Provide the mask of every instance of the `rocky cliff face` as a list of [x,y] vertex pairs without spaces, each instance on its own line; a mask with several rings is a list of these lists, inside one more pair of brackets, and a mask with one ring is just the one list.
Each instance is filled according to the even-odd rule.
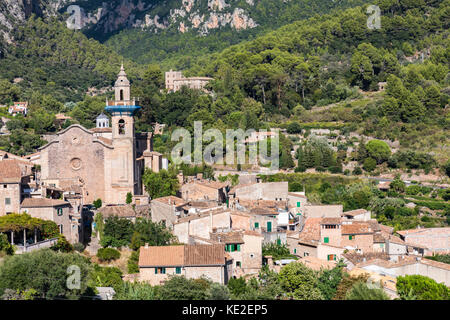
[[[90,30],[94,33],[107,34],[119,31],[125,28],[140,28],[150,31],[157,32],[162,29],[173,28],[183,33],[189,30],[195,30],[202,34],[206,34],[211,30],[229,26],[237,30],[253,28],[258,25],[248,12],[249,7],[254,6],[254,0],[239,1],[235,0],[111,0],[107,1],[95,0],[2,0],[0,4],[0,28],[9,40],[8,31],[13,29],[14,25],[22,22],[33,14],[40,16],[60,15],[66,22],[69,28],[76,29]],[[240,7],[243,2],[246,8]]]

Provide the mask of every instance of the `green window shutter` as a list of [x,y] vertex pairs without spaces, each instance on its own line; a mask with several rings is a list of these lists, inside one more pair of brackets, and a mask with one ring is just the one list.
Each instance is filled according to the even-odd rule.
[[240,252],[241,250],[241,246],[239,243],[237,246],[237,251]]
[[297,250],[295,248],[294,251],[295,255],[297,252]]
[[158,268],[155,268],[155,274],[159,273],[158,272]]
[[267,223],[267,231],[270,232],[272,231],[272,223],[273,222],[269,221]]
[[277,238],[277,244],[280,245],[281,245],[281,239],[279,238]]
[[176,267],[176,274],[181,274],[181,267]]
[[327,261],[331,260],[330,259],[330,255],[327,256]]
[[352,240],[352,235],[349,235],[349,240]]
[[324,239],[324,243],[329,243],[329,237],[325,237]]
[[258,229],[259,228],[259,224],[260,223],[256,222],[255,222],[254,226],[255,224],[255,229]]
[[162,274],[165,274],[166,272],[166,268],[162,268]]
[[301,203],[299,202],[297,202],[297,207],[300,207],[301,205]]

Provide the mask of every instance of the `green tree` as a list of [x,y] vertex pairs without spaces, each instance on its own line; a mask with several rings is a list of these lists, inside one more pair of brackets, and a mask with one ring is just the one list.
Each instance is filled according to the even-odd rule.
[[399,276],[397,279],[397,292],[401,300],[410,299],[413,297],[417,300],[449,300],[450,294],[450,289],[446,285],[442,283],[438,283],[434,280],[428,277],[419,275],[406,275],[404,276]]
[[343,269],[344,265],[340,262],[337,266],[331,269],[325,269],[321,270],[318,280],[318,287],[322,295],[325,300],[331,300],[335,296],[337,288],[341,281],[343,276]]
[[359,281],[355,283],[351,289],[347,292],[346,296],[346,300],[390,300],[389,296],[385,293],[383,289],[377,288],[369,288],[367,284]]
[[151,246],[164,246],[169,244],[176,240],[176,237],[164,226],[162,222],[157,223],[150,220],[152,219],[138,218],[134,225],[134,232],[132,236],[130,247],[134,250],[138,249],[148,243]]
[[98,200],[94,200],[93,204],[96,209],[98,209],[102,207],[102,200],[100,199],[96,199]]
[[126,196],[126,204],[131,204],[133,200],[133,196],[131,192],[128,192]]
[[103,247],[107,247],[109,246],[118,248],[119,247],[126,246],[130,244],[133,231],[133,223],[129,220],[125,218],[120,218],[116,216],[112,216],[105,219],[103,231],[103,236],[100,242]]
[[147,192],[148,192],[151,198],[154,199],[166,196],[172,195],[176,195],[176,193],[179,188],[179,184],[176,171],[174,169],[164,170],[164,169],[157,173],[150,170],[151,169],[146,168],[144,172],[143,179],[143,183]]
[[[62,253],[53,251],[49,249],[43,249],[33,252],[12,256],[6,259],[0,267],[0,296],[4,293],[6,289],[19,290],[24,290],[33,289],[37,291],[37,296],[44,299],[65,298],[78,298],[88,292],[88,276],[91,268],[88,259],[76,253]],[[76,265],[80,271],[80,289],[70,289],[67,285],[69,267]]]
[[282,288],[284,292],[286,292],[287,296],[295,299],[302,300],[324,300],[320,290],[317,286],[318,282],[317,272],[310,269],[301,263],[290,263],[281,269],[279,276],[279,280]]
[[383,141],[379,140],[371,140],[366,144],[366,148],[369,156],[377,161],[377,164],[380,164],[388,160],[391,154],[391,151],[387,143]]
[[161,300],[208,300],[208,291],[211,285],[211,282],[207,280],[202,278],[198,279],[187,279],[183,276],[171,276],[164,284],[159,290],[159,296]]

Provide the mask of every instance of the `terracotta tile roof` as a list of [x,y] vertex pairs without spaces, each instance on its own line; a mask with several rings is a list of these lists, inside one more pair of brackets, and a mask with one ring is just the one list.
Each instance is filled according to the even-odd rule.
[[301,263],[310,268],[314,270],[319,271],[322,269],[331,269],[335,267],[337,263],[336,261],[329,261],[314,257],[310,256],[306,257],[303,257],[297,261],[299,262],[297,263]]
[[106,128],[93,128],[89,130],[93,132],[96,133],[108,133],[112,132],[112,128],[108,127],[104,127]]
[[342,216],[354,216],[352,217],[359,215],[367,213],[368,211],[364,209],[356,209],[358,210],[353,210],[345,212],[343,212]]
[[420,263],[431,266],[438,268],[448,270],[446,271],[450,271],[450,264],[436,261],[424,258],[420,260]]
[[415,264],[417,263],[426,265],[445,270],[450,271],[450,264],[448,264],[424,258],[417,260],[416,257],[407,256],[403,256],[397,262],[393,261],[389,261],[378,259],[376,259],[360,263],[356,266],[362,267],[370,265],[377,265],[386,268],[395,268],[407,265]]
[[207,187],[209,187],[215,189],[222,189],[230,185],[230,184],[228,181],[224,182],[213,181],[205,180],[198,180],[193,182]]
[[[206,213],[199,214],[195,214],[184,217],[179,219],[175,222],[172,224],[178,224],[188,222],[193,220],[205,218],[209,218],[210,214],[210,212],[204,212]],[[230,211],[222,209],[215,210],[211,210],[213,215],[222,214]]]
[[324,217],[326,218],[322,218],[320,224],[323,225],[328,225],[341,224],[341,218],[331,217]]
[[363,254],[358,253],[354,252],[349,252],[342,254],[342,256],[355,265],[362,262],[377,259],[389,261],[389,255],[385,253],[381,252],[367,252]]
[[354,223],[350,224],[343,224],[341,228],[341,232],[343,235],[350,234],[368,234],[373,233],[373,231],[368,223]]
[[244,243],[243,238],[243,232],[239,231],[236,231],[232,232],[228,232],[210,233],[210,239],[221,243],[232,244],[240,244]]
[[188,266],[204,266],[225,265],[225,252],[223,244],[216,244],[208,245],[199,244],[197,245],[158,246],[142,247],[140,248],[139,267],[165,267]]
[[320,239],[320,225],[322,218],[308,218],[305,220],[305,224],[302,231],[299,234],[299,243],[303,243],[311,245],[316,245],[319,243]]
[[301,198],[307,199],[308,198],[304,195],[292,192],[288,192],[288,195],[291,196]]
[[157,198],[152,200],[152,202],[158,202],[163,203],[169,205],[169,204],[173,205],[178,206],[186,204],[186,201],[185,201],[181,198],[173,196],[167,196],[165,197]]
[[184,266],[184,245],[179,245],[177,246],[151,246],[147,248],[143,247],[140,248],[139,263],[139,267],[148,267],[155,266],[159,267],[170,266]]
[[115,205],[111,206],[107,206],[100,208],[98,212],[102,214],[103,218],[112,217],[112,216],[116,216],[124,218],[128,218],[142,216],[147,215],[150,209],[150,205],[136,205],[134,209],[131,205]]
[[375,233],[373,238],[373,242],[376,243],[385,243],[387,237],[382,233]]
[[257,208],[251,208],[249,212],[250,214],[261,215],[278,215],[278,213],[277,211],[273,209],[267,208],[255,207]]
[[21,181],[22,176],[22,172],[21,168],[18,163],[17,160],[13,159],[6,159],[1,161],[0,162],[0,183],[20,183]]
[[401,236],[405,236],[419,234],[438,235],[445,235],[449,234],[450,236],[450,227],[444,227],[440,228],[426,228],[414,229],[397,231],[397,233],[401,235]]
[[405,241],[404,241],[400,238],[396,236],[392,235],[390,235],[388,239],[389,241],[389,242],[402,245],[407,245]]
[[264,237],[261,234],[256,231],[250,230],[246,230],[242,233],[244,233],[244,235],[255,236]]
[[102,137],[97,137],[97,139],[101,141],[107,145],[112,145],[112,141],[113,140]]
[[43,198],[26,198],[22,201],[21,206],[22,208],[26,208],[47,207],[54,207],[61,206],[70,205],[70,203],[62,200],[51,199]]
[[219,265],[225,265],[225,249],[223,244],[216,244],[212,245],[184,245],[185,253],[185,266],[196,266]]
[[380,227],[381,232],[389,234],[393,234],[394,228],[389,226],[384,226],[386,225],[379,224],[379,229]]

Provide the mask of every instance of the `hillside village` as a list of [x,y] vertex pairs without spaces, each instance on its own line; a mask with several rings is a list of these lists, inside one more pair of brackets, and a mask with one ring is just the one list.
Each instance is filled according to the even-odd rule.
[[[238,279],[249,281],[266,268],[277,273],[290,264],[302,264],[315,271],[330,270],[342,264],[350,275],[359,276],[363,274],[376,281],[390,298],[398,298],[395,278],[408,275],[421,275],[450,287],[450,264],[428,259],[429,256],[450,254],[450,227],[445,227],[398,230],[378,222],[371,212],[363,208],[345,211],[342,204],[323,205],[311,203],[304,191],[290,191],[288,181],[274,182],[262,182],[260,175],[241,172],[237,184],[229,180],[204,177],[204,172],[186,176],[180,170],[176,177],[179,188],[175,195],[151,198],[142,180],[147,171],[157,174],[168,169],[162,154],[153,150],[153,133],[134,133],[134,112],[140,108],[130,94],[130,83],[122,65],[116,84],[114,100],[107,100],[105,111],[111,115],[111,120],[103,113],[96,118],[96,128],[90,129],[74,124],[58,132],[37,153],[23,157],[6,152],[0,153],[0,230],[14,249],[16,255],[61,246],[81,247],[80,251],[87,257],[108,265],[114,258],[101,258],[100,253],[111,247],[121,248],[121,255],[128,255],[134,245],[134,270],[128,269],[122,277],[124,281],[146,283],[155,286],[163,285],[173,276],[183,276],[189,279],[207,278],[214,283],[225,285]],[[166,231],[167,242],[162,246],[139,242],[123,245],[113,242],[124,240],[116,229],[116,238],[106,233],[107,224],[130,225],[147,220]],[[42,227],[50,220],[57,230],[50,234]]]

